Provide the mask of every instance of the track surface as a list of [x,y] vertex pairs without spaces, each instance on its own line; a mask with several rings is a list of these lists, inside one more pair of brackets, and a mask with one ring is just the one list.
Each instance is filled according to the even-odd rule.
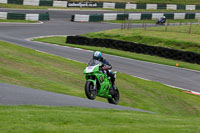
[[[44,23],[45,24],[0,24],[0,40],[1,40],[17,44],[26,47],[34,49],[63,57],[82,62],[87,63],[92,56],[92,53],[89,51],[85,51],[68,47],[57,46],[44,43],[31,42],[24,39],[38,36],[55,35],[74,35],[110,29],[116,28],[120,28],[119,24],[93,23],[76,23],[68,21],[70,19],[66,15],[76,14],[71,11],[49,11],[52,20]],[[105,57],[110,61],[113,66],[113,69],[127,74],[151,80],[156,81],[174,86],[183,88],[189,90],[200,92],[200,72],[183,69],[172,67],[151,63],[144,62],[123,58],[104,54]],[[26,103],[28,97],[24,96],[21,99],[13,94],[18,94],[17,89],[12,89],[17,87],[20,92],[28,95],[32,93],[33,89],[25,89],[20,87],[12,86],[4,84],[0,84],[0,104],[30,104],[32,103]],[[51,105],[52,102],[56,104],[56,95],[55,97],[55,102],[46,100],[44,99],[49,104],[42,104],[43,99],[39,96],[39,91],[38,89],[37,92],[33,94],[38,94],[38,97],[40,97],[40,102],[35,101],[33,104]],[[14,95],[11,97],[3,98],[1,97],[5,97],[8,92]],[[53,93],[41,91],[41,96],[44,92],[48,95],[53,94]],[[83,105],[87,107],[90,107],[89,103],[92,101],[87,100],[88,105]],[[105,108],[98,103],[94,106]],[[72,105],[77,106],[80,101],[78,97],[77,103]],[[13,99],[19,99],[17,103],[13,102]],[[60,106],[64,104],[62,103],[69,104],[64,102],[60,102]],[[139,27],[142,25],[136,24],[135,27]],[[85,12],[81,12],[82,14],[86,14]],[[108,105],[112,108],[114,106]],[[43,11],[36,11],[39,12],[45,12]],[[57,100],[58,102],[63,100]],[[25,11],[28,12],[33,12],[31,11]],[[33,100],[35,97],[33,95]],[[96,102],[95,100],[91,102]],[[104,102],[100,104],[105,104]],[[21,88],[22,92],[19,88]],[[61,94],[54,94],[57,95]]]
[[89,100],[87,99],[71,96],[61,94],[50,92],[44,91],[28,88],[11,85],[5,84],[0,83],[0,99],[1,103],[0,104],[13,105],[35,104],[39,105],[58,106],[75,106],[86,107],[97,108],[112,109],[125,110],[129,110],[136,111],[153,113],[154,112],[146,111],[138,109],[116,105],[114,105],[102,102]]

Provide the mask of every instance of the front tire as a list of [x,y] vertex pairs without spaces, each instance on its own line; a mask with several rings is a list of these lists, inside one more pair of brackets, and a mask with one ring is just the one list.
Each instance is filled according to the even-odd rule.
[[96,98],[97,92],[96,88],[94,88],[93,82],[89,81],[87,81],[85,85],[85,93],[88,99],[94,100]]
[[115,89],[117,90],[113,90],[116,91],[112,94],[112,98],[109,98],[107,99],[109,103],[114,104],[116,104],[117,105],[119,101],[120,97],[120,94],[118,89]]

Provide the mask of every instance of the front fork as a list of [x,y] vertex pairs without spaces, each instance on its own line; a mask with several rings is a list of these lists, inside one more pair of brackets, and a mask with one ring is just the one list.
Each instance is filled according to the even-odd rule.
[[91,79],[87,80],[88,81],[92,82],[93,84],[93,89],[90,91],[96,91],[97,93],[96,83],[96,79],[94,80],[89,80]]

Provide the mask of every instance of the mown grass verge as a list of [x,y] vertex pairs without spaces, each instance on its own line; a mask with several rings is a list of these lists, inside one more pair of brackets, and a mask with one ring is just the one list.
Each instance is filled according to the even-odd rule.
[[193,64],[185,62],[173,60],[168,59],[155,56],[146,55],[142,54],[139,54],[131,52],[124,51],[108,48],[100,47],[88,46],[72,44],[66,44],[66,37],[46,37],[42,38],[34,39],[34,41],[46,42],[47,43],[56,44],[64,46],[68,46],[80,48],[96,51],[98,50],[104,53],[108,54],[117,55],[115,56],[120,56],[133,59],[145,61],[150,62],[162,64],[167,65],[174,66],[178,63],[180,68],[186,68],[200,71],[200,68],[198,64]]
[[[200,96],[193,95],[185,93],[181,90],[175,89],[156,82],[142,80],[119,72],[116,82],[121,94],[120,105],[128,106],[152,111],[157,113],[153,114],[131,111],[124,111],[101,109],[93,109],[77,107],[59,107],[37,106],[6,106],[0,105],[0,131],[3,132],[70,132],[128,132],[159,132],[173,133],[181,132],[196,132],[200,131],[199,123],[200,109]],[[82,97],[86,97],[83,90],[85,80],[83,75],[81,74],[86,65],[60,57],[43,53],[30,49],[4,42],[0,42],[0,82],[29,87],[37,89],[45,90]],[[99,98],[96,100],[107,102],[104,98]]]
[[0,24],[1,22],[4,23],[8,23],[6,22],[11,23],[38,23],[38,21],[34,21],[26,20],[0,20]]
[[92,33],[88,33],[83,35],[82,36],[94,38],[106,38],[120,40],[131,42],[143,43],[144,44],[154,46],[158,46],[170,48],[179,50],[184,51],[188,51],[193,52],[200,53],[200,25],[192,25],[192,34],[189,34],[190,25],[182,25],[180,26],[168,26],[167,28],[167,32],[165,32],[165,28],[164,26],[160,27],[147,27],[146,29],[142,28],[138,28],[129,30],[123,30],[117,29],[104,31]]
[[74,107],[58,107],[36,106],[0,106],[0,127],[1,133],[12,133],[21,132],[19,133],[27,132],[31,133],[40,132],[68,132],[73,133],[77,132],[86,133],[101,132],[108,133],[112,132],[119,133],[123,132],[150,133],[178,133],[199,132],[200,130],[199,125],[200,121],[198,117],[185,117],[156,114],[151,114],[143,113],[132,111],[119,111],[115,110],[95,109],[84,108]]
[[[65,94],[81,97],[86,97],[84,93],[84,86],[85,82],[84,75],[82,74],[84,67],[85,69],[86,64],[80,63],[73,61],[60,57],[39,52],[29,49],[3,42],[0,42],[0,82],[12,84],[38,89],[50,91]],[[120,105],[132,107],[151,111],[163,114],[168,114],[184,116],[200,116],[200,96],[188,94],[180,90],[166,86],[162,84],[155,82],[151,81],[147,81],[130,76],[122,73],[118,73],[116,83],[120,91],[121,97],[120,101]],[[107,103],[107,100],[102,98],[98,98],[96,99]]]

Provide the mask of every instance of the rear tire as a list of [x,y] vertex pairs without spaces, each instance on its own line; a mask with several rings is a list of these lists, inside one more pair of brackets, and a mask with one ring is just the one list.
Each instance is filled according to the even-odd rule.
[[119,101],[120,97],[120,94],[118,89],[114,90],[115,91],[112,95],[111,93],[112,97],[113,98],[109,98],[107,99],[109,103],[114,104],[116,104],[117,105]]
[[96,87],[94,90],[94,87],[93,82],[89,81],[87,81],[85,85],[85,93],[88,99],[94,100],[96,98],[97,92]]

